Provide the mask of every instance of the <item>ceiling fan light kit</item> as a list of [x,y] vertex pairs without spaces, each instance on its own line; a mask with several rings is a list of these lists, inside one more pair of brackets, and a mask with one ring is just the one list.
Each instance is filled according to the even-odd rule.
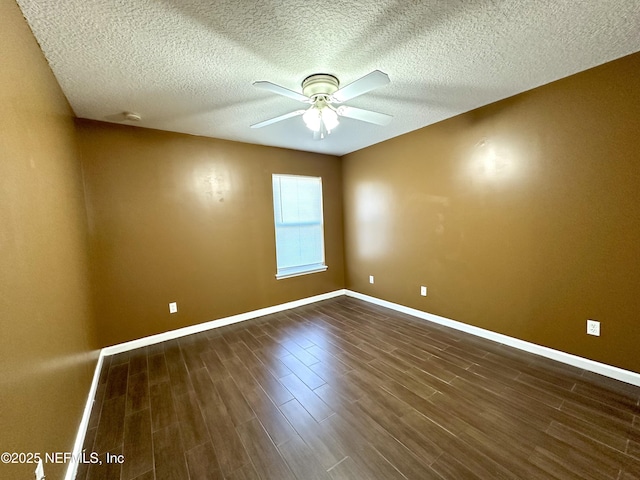
[[305,78],[302,83],[302,94],[272,83],[265,81],[254,82],[253,86],[305,103],[312,104],[307,110],[298,110],[252,125],[251,128],[261,128],[286,119],[301,115],[305,124],[314,134],[314,139],[324,139],[334,129],[339,125],[339,115],[370,123],[381,125],[387,125],[393,118],[389,115],[342,105],[336,108],[334,104],[342,103],[389,83],[389,77],[380,70],[376,70],[341,89],[338,78],[329,74],[314,74]]
[[322,138],[331,133],[331,131],[339,125],[338,115],[335,110],[326,103],[322,105],[315,104],[303,113],[303,120],[308,128],[315,133],[318,132]]
[[315,74],[306,78],[302,83],[303,94],[309,98],[312,104],[310,108],[306,110],[303,116],[303,120],[308,128],[314,133],[314,137],[319,135],[321,140],[340,124],[339,123],[337,111],[330,105],[331,100],[330,96],[338,90],[339,82],[336,77],[328,74]]

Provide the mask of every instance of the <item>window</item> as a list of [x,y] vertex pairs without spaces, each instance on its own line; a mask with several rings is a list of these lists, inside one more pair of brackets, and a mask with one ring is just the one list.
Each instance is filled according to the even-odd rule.
[[277,270],[276,278],[280,279],[304,274],[317,272],[326,270],[324,254],[324,241],[322,199],[322,178],[314,177],[273,174],[273,183],[274,213],[275,225]]

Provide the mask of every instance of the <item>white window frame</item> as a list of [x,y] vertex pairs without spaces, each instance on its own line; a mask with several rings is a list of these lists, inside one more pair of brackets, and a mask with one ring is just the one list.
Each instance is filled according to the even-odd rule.
[[[272,174],[272,184],[274,215],[274,227],[276,246],[276,275],[277,280],[303,275],[325,271],[328,267],[325,263],[324,221],[323,200],[322,181],[322,177],[284,174]],[[276,182],[283,178],[304,178],[318,180],[320,185],[320,222],[310,224],[320,226],[321,236],[320,240],[321,256],[321,261],[307,264],[302,264],[284,267],[280,267],[280,262],[278,258],[278,248],[279,242],[278,229],[286,226],[293,227],[297,225],[309,224],[308,222],[296,223],[279,222],[279,218],[283,218],[282,211],[282,205],[280,201],[280,196],[276,189]]]

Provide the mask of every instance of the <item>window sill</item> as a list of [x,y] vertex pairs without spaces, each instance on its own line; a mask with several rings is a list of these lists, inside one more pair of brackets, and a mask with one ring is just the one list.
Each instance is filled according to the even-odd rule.
[[320,272],[326,271],[329,266],[323,265],[315,265],[313,266],[301,267],[288,269],[284,271],[279,272],[275,275],[277,280],[288,278],[304,275]]

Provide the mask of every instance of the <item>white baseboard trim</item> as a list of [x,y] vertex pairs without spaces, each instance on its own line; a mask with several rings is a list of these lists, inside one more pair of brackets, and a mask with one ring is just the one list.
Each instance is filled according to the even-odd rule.
[[220,327],[298,307],[339,296],[345,295],[346,291],[343,289],[326,293],[260,309],[189,326],[111,346],[102,349],[102,354],[107,355],[111,355],[139,348],[150,345]]
[[404,313],[413,316],[493,341],[570,365],[640,387],[640,373],[638,373],[595,361],[557,350],[539,345],[470,325],[447,318],[408,307],[350,290],[345,290],[346,295]]
[[[83,446],[97,389],[104,356],[102,350],[98,357],[97,363],[94,372],[93,378],[88,395],[87,400],[72,452],[72,457],[68,465],[65,476],[65,480],[75,480],[79,464],[78,459],[81,458]],[[89,453],[86,454],[88,458]]]

